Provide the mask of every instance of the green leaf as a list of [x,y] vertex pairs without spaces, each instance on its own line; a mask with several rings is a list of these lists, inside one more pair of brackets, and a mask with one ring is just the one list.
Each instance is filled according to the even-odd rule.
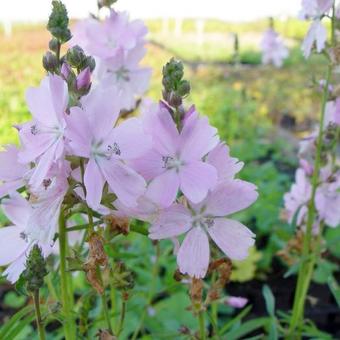
[[275,299],[269,286],[268,285],[264,285],[262,291],[262,293],[264,297],[267,311],[270,316],[274,317],[275,315]]
[[252,307],[251,304],[244,309],[234,318],[230,321],[226,323],[220,331],[220,335],[221,333],[222,335],[230,329],[235,324],[244,318],[250,311]]
[[1,328],[0,333],[0,339],[13,339],[7,336],[15,331],[18,327],[19,329],[20,320],[24,317],[33,312],[33,306],[30,305],[25,307],[12,316],[9,321],[7,321],[5,325]]
[[24,305],[26,301],[26,296],[19,295],[14,292],[15,291],[11,291],[7,293],[6,294],[4,298],[4,304],[12,308],[18,309]]
[[336,281],[333,275],[329,276],[327,282],[330,289],[339,307],[340,307],[340,287],[338,283]]
[[239,327],[237,329],[233,330],[226,334],[225,339],[232,340],[240,339],[244,339],[244,336],[256,330],[261,328],[265,328],[270,320],[270,318],[266,317],[250,320],[244,323]]

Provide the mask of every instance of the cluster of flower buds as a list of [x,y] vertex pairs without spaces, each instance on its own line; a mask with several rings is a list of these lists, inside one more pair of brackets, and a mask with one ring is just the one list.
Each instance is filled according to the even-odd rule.
[[184,69],[182,63],[172,58],[163,68],[163,77],[162,81],[163,87],[163,98],[171,107],[177,108],[182,105],[183,98],[190,94],[190,84],[187,80],[183,79],[184,73]]

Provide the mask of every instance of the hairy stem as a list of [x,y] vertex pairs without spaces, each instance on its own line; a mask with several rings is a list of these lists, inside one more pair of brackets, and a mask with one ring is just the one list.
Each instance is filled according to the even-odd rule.
[[66,261],[67,243],[67,239],[66,226],[64,216],[64,212],[65,211],[61,210],[59,221],[59,237],[60,259],[60,272],[61,288],[61,292],[62,308],[65,320],[63,322],[65,335],[66,340],[71,340],[75,339],[75,335],[73,331],[73,321],[71,305],[72,300],[70,297],[69,282],[68,274],[66,270]]
[[41,316],[40,305],[39,290],[37,289],[33,294],[34,306],[35,310],[36,322],[37,327],[39,336],[39,340],[44,340],[46,339],[45,332]]

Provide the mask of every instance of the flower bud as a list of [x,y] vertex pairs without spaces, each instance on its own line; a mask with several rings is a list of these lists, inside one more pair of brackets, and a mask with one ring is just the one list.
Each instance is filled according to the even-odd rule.
[[87,56],[85,60],[85,67],[89,67],[91,72],[93,72],[94,68],[95,70],[96,63],[94,58],[90,56]]
[[118,262],[115,267],[114,269],[113,282],[113,286],[119,290],[128,290],[133,288],[135,283],[135,273],[130,270],[126,268],[125,264],[122,262]]
[[88,89],[91,83],[91,72],[89,67],[86,67],[85,69],[80,72],[76,79],[76,86],[77,90]]
[[44,276],[47,276],[46,262],[42,254],[41,248],[37,245],[34,245],[30,252],[30,253],[26,261],[26,268],[22,275],[26,282],[27,290],[30,292],[34,292],[38,290],[43,286],[44,280]]
[[52,38],[49,42],[49,49],[53,52],[57,52],[57,51],[59,47],[59,43],[57,39],[56,38]]
[[50,32],[56,39],[62,43],[67,42],[71,37],[71,33],[68,27],[69,21],[67,11],[65,5],[61,2],[56,0],[52,0],[52,12],[50,16],[48,21],[47,28]]
[[64,79],[67,80],[71,72],[71,69],[69,65],[65,62],[62,65],[61,70],[61,74]]
[[117,0],[98,0],[98,6],[99,8],[106,7],[110,8],[113,4],[117,2]]
[[79,68],[82,64],[85,61],[86,57],[82,48],[77,45],[68,50],[66,54],[66,59],[67,61],[72,67]]
[[58,66],[58,60],[56,56],[52,52],[48,51],[43,57],[42,61],[43,65],[43,66],[47,72],[49,72],[53,73],[57,70]]
[[184,97],[188,95],[190,92],[190,85],[189,81],[185,80],[182,80],[179,85],[177,92],[180,96]]

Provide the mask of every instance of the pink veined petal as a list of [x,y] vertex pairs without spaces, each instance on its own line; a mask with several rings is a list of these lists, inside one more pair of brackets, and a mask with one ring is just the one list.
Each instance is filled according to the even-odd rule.
[[181,158],[184,160],[199,160],[210,151],[218,144],[219,140],[217,133],[217,129],[209,125],[208,117],[199,117],[198,113],[196,112],[190,115],[186,120],[180,135],[180,146]]
[[256,190],[256,186],[251,183],[241,180],[238,179],[218,184],[214,190],[210,193],[205,202],[206,206],[206,213],[213,216],[226,216],[244,209],[251,205],[257,198],[258,194]]
[[130,72],[130,81],[133,86],[135,93],[135,95],[141,95],[148,89],[151,76],[152,72],[151,68],[139,68]]
[[146,49],[144,46],[144,44],[139,44],[141,45],[137,45],[136,47],[129,51],[125,57],[125,63],[128,68],[132,68],[138,66],[139,63],[146,53]]
[[92,136],[92,132],[86,115],[82,109],[78,107],[72,107],[70,110],[70,114],[66,118],[67,124],[66,137],[69,141],[69,144],[74,154],[83,157],[89,157],[91,145]]
[[35,168],[33,169],[33,173],[29,181],[29,183],[33,188],[37,188],[43,181],[45,178],[55,159],[55,157],[56,151],[59,145],[59,143],[64,143],[62,142],[64,141],[60,140],[54,143],[40,158],[37,163]]
[[81,102],[84,111],[87,116],[92,132],[96,140],[100,140],[106,137],[113,127],[116,122],[118,118],[120,107],[120,99],[116,89],[112,87],[106,88],[102,86],[98,86],[90,91],[88,95],[82,98]]
[[137,206],[137,200],[145,191],[146,183],[142,176],[141,176],[132,169],[120,161],[118,160],[111,160],[101,159],[99,164],[103,174],[109,185],[112,191],[116,194],[118,199],[126,206]]
[[26,101],[30,111],[35,119],[42,124],[46,126],[58,126],[59,124],[55,111],[52,98],[53,94],[51,92],[49,84],[50,80],[49,76],[46,76],[41,82],[39,87],[35,88],[29,88],[26,92]]
[[15,260],[23,252],[24,252],[28,245],[24,239],[20,235],[24,230],[24,228],[20,226],[11,226],[5,227],[0,228],[0,267],[8,264]]
[[243,168],[244,163],[235,158],[230,157],[229,153],[229,149],[227,145],[220,143],[214,149],[210,151],[207,157],[206,161],[217,169],[218,175],[218,180],[229,180],[234,178],[235,174],[239,172]]
[[34,161],[40,156],[48,150],[53,144],[55,142],[56,136],[50,133],[42,132],[34,135],[30,132],[30,128],[37,124],[32,123],[32,124],[26,126],[19,132],[20,136],[21,142],[24,147],[18,154],[18,161],[21,163],[26,163]]
[[179,135],[175,124],[169,112],[165,109],[158,106],[158,110],[156,112],[150,111],[150,117],[145,117],[146,120],[149,127],[151,125],[154,148],[160,153],[165,156],[171,156],[175,154],[177,150],[178,146],[178,137]]
[[211,237],[216,244],[230,259],[235,260],[241,260],[245,259],[248,255],[249,248],[254,245],[255,241],[254,238],[255,236],[249,229],[239,222],[235,220],[222,218],[215,218],[213,226],[208,228],[208,232]]
[[179,171],[180,184],[180,188],[184,194],[188,199],[194,203],[197,203],[201,201],[207,196],[208,190],[216,185],[217,181],[217,172],[215,168],[211,165],[200,161],[191,161],[190,163],[181,167]]
[[28,253],[28,246],[26,250],[27,251],[25,251],[9,265],[3,273],[3,276],[7,277],[7,278],[11,283],[15,283],[19,278],[21,274],[24,270],[25,269],[26,261]]
[[195,278],[203,278],[206,274],[208,268],[210,255],[209,242],[208,238],[205,232],[199,227],[194,227],[188,232],[181,245],[177,255],[177,263],[181,272]]
[[179,186],[179,180],[178,175],[174,169],[172,170],[168,170],[151,181],[148,188],[148,197],[157,204],[163,207],[167,207],[171,205],[174,201],[177,195]]
[[100,204],[102,196],[102,192],[105,181],[100,169],[95,160],[91,158],[88,163],[84,175],[84,182],[86,189],[86,200],[90,207],[96,210]]
[[182,205],[178,204],[174,204],[171,206],[161,211],[160,215],[156,222],[150,227],[149,232],[149,237],[152,239],[160,239],[171,238],[182,234],[188,231],[192,227],[191,222],[191,215],[187,208]]
[[315,35],[316,45],[317,52],[319,53],[324,49],[327,38],[327,31],[326,29],[320,21],[319,21],[317,26]]
[[13,192],[14,192],[25,184],[24,180],[23,180],[19,179],[21,180],[11,181],[0,184],[0,198]]
[[130,161],[129,164],[148,181],[158,176],[164,172],[165,170],[164,166],[164,162],[161,154],[154,150],[150,150],[150,151],[146,153],[143,157]]
[[60,76],[54,75],[49,75],[49,86],[51,94],[52,103],[54,108],[55,114],[59,122],[61,122],[64,118],[64,113],[67,107],[68,103],[68,89],[67,84]]
[[142,124],[137,118],[130,118],[117,126],[117,127],[113,129],[109,136],[106,140],[107,143],[112,146],[116,144],[118,146],[120,153],[117,157],[124,159],[124,160],[135,159],[144,155],[151,148],[152,142],[151,137],[145,134],[143,129]]
[[29,169],[28,165],[18,163],[18,157],[19,149],[14,145],[5,145],[5,151],[0,152],[0,179],[5,181],[14,180],[21,178]]
[[2,200],[2,208],[5,214],[11,222],[12,221],[16,226],[24,227],[26,226],[29,217],[32,211],[31,207],[27,200],[20,195],[20,194],[15,192],[11,194],[10,198]]

